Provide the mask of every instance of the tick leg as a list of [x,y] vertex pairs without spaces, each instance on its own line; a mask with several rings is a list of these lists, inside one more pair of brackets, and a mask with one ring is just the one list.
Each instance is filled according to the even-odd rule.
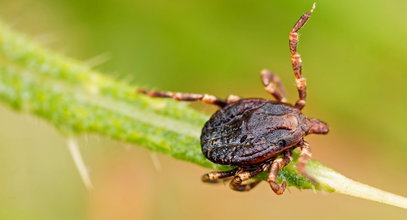
[[[246,184],[242,184],[243,181],[240,178],[236,177],[231,181],[230,185],[231,189],[235,190],[236,191],[244,192],[245,191],[249,191],[259,184],[262,181],[260,180],[256,180],[250,183]],[[232,184],[233,182],[233,186]]]
[[201,179],[203,182],[210,183],[218,183],[219,181],[219,180],[234,176],[238,170],[238,168],[233,169],[228,171],[213,171],[203,175]]
[[227,98],[226,102],[228,103],[232,103],[240,100],[241,98],[239,96],[233,95],[229,95]]
[[269,164],[264,163],[266,164],[263,164],[254,170],[248,171],[243,170],[243,171],[238,172],[236,176],[234,177],[230,183],[230,188],[236,191],[248,191],[255,187],[256,186],[261,182],[260,180],[256,180],[253,182],[246,184],[241,184],[245,181],[268,169],[269,165]]
[[308,161],[312,156],[312,154],[310,146],[307,142],[303,141],[300,146],[301,150],[300,156],[299,156],[297,164],[297,168],[300,174],[309,179],[309,180],[315,184],[317,184],[317,181],[306,172],[305,167],[307,165]]
[[295,107],[301,110],[305,105],[306,101],[306,81],[304,77],[303,79],[302,72],[302,62],[300,54],[297,51],[297,46],[299,41],[299,37],[298,32],[304,25],[310,17],[315,7],[315,3],[314,3],[311,10],[301,16],[294,26],[289,35],[289,44],[291,55],[292,65],[294,73],[296,80],[296,85],[299,95],[299,99],[295,102]]
[[271,166],[270,171],[268,178],[268,181],[273,191],[278,195],[282,194],[284,191],[286,187],[286,181],[283,181],[281,185],[280,186],[277,182],[278,171],[284,167],[292,160],[292,156],[291,151],[286,151],[286,152],[282,158],[278,158],[273,161]]
[[227,101],[223,100],[211,95],[205,94],[180,93],[169,92],[159,91],[149,90],[139,89],[138,92],[139,93],[145,94],[151,97],[171,98],[177,101],[201,101],[204,103],[209,104],[213,104],[222,107],[226,106],[227,102]]
[[286,102],[285,91],[282,83],[281,82],[279,77],[268,70],[262,70],[261,73],[261,79],[264,86],[264,89],[270,94],[275,97],[276,100],[280,102]]

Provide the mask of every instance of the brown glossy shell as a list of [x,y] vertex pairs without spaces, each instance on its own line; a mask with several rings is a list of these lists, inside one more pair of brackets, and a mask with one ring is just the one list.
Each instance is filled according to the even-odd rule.
[[276,156],[285,150],[295,146],[305,135],[309,128],[309,123],[305,116],[297,109],[288,104],[262,99],[244,99],[229,104],[223,108],[218,110],[206,123],[202,129],[201,140],[202,151],[205,156],[214,163],[241,166],[251,165],[263,162]]

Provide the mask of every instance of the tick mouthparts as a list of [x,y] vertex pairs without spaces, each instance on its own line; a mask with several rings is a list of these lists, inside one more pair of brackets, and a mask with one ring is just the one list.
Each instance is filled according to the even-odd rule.
[[324,122],[320,120],[312,118],[313,119],[309,119],[310,125],[310,127],[308,131],[308,134],[327,134],[329,131],[329,126]]

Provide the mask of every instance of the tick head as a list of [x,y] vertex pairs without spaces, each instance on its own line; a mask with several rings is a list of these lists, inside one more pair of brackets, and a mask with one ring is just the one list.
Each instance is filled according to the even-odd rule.
[[329,126],[324,122],[320,120],[312,118],[313,119],[308,119],[309,125],[310,125],[308,130],[307,133],[308,134],[327,134],[329,131]]

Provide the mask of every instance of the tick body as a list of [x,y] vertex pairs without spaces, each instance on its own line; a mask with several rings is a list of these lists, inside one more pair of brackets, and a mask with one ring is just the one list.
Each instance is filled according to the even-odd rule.
[[280,154],[295,144],[299,143],[304,135],[308,133],[310,124],[306,117],[299,112],[299,110],[287,104],[275,102],[263,99],[243,99],[232,103],[217,111],[205,125],[202,130],[201,141],[202,151],[206,157],[214,163],[239,166],[250,166],[264,162]]
[[293,69],[299,98],[294,105],[287,103],[283,86],[278,76],[267,70],[261,71],[261,79],[265,90],[273,96],[276,100],[271,100],[256,98],[243,99],[233,95],[224,100],[211,95],[141,90],[138,92],[154,97],[172,98],[179,101],[201,101],[208,104],[213,104],[220,107],[205,124],[202,130],[201,139],[202,151],[206,158],[215,163],[233,166],[237,167],[228,171],[213,171],[202,176],[202,182],[215,183],[223,179],[231,179],[230,186],[234,191],[248,191],[257,185],[259,181],[245,182],[263,171],[269,171],[268,181],[273,191],[278,195],[283,193],[286,187],[286,182],[278,185],[277,180],[278,171],[289,163],[292,159],[292,151],[299,146],[301,150],[297,166],[299,172],[310,180],[314,181],[305,171],[305,166],[311,155],[310,145],[303,138],[309,134],[326,134],[329,130],[328,125],[317,119],[311,119],[300,113],[306,102],[306,81],[302,75],[302,60],[297,50],[298,38],[298,32],[307,21],[316,6],[314,4],[312,9],[300,17],[289,34],[289,44]]

